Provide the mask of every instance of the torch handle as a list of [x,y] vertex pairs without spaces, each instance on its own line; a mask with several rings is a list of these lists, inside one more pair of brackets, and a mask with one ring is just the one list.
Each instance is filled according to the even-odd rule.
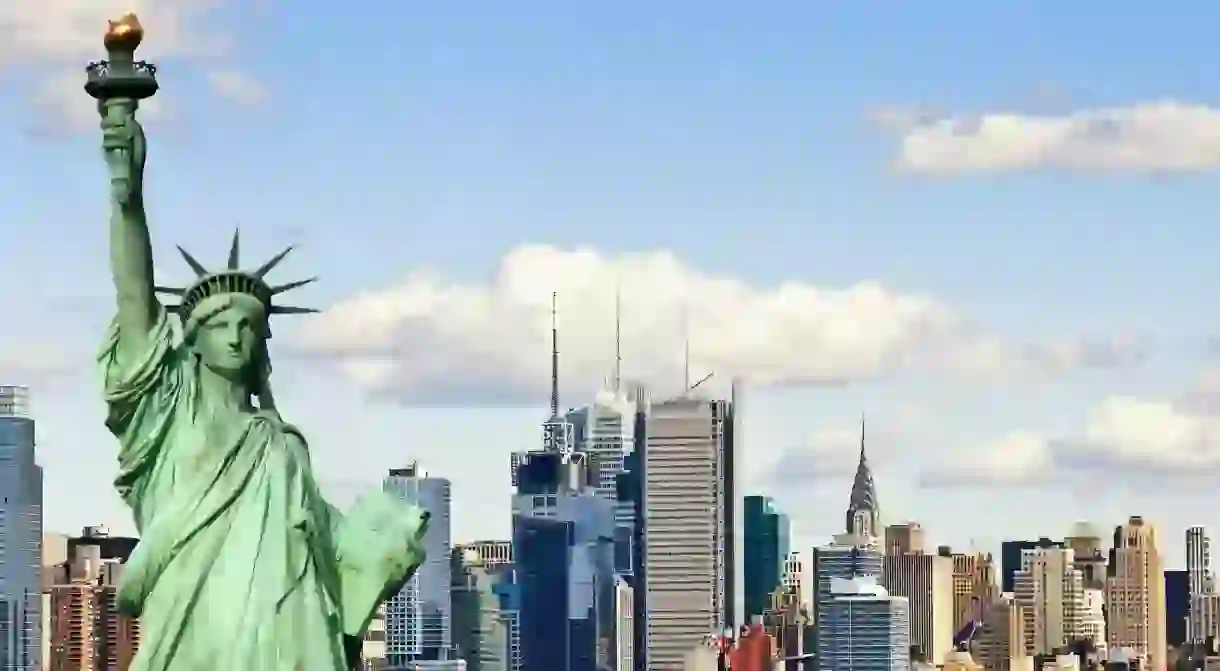
[[[132,146],[124,148],[106,147],[106,158],[111,174],[110,184],[112,196],[118,203],[126,205],[132,196]],[[113,98],[102,101],[104,119],[118,127],[124,125],[134,118],[134,113],[138,104],[136,100],[131,98]]]

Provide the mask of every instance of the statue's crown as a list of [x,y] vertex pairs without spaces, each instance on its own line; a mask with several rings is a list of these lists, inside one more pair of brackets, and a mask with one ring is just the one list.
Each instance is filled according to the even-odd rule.
[[179,245],[178,250],[197,276],[197,281],[185,288],[156,286],[156,292],[180,296],[180,303],[167,308],[180,315],[182,319],[187,320],[198,305],[210,296],[228,293],[240,293],[253,297],[262,303],[268,314],[302,314],[318,312],[314,309],[279,305],[274,303],[275,296],[316,281],[315,277],[275,286],[269,285],[263,278],[282,261],[293,248],[289,246],[253,271],[240,271],[240,244],[239,231],[234,231],[226,268],[219,271],[210,271]]

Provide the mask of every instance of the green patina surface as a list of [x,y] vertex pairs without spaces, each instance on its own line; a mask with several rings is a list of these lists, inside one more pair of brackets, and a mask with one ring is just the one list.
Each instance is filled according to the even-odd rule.
[[223,669],[231,671],[335,671],[351,668],[350,644],[363,635],[377,606],[400,588],[423,560],[422,540],[428,513],[374,490],[343,515],[323,499],[312,472],[308,445],[302,433],[282,419],[270,391],[269,314],[295,311],[270,304],[276,291],[262,280],[273,262],[256,271],[240,271],[236,235],[227,269],[212,273],[187,256],[198,277],[190,288],[168,291],[183,296],[180,310],[158,300],[144,202],[145,134],[135,116],[137,100],[112,96],[99,103],[110,184],[110,250],[118,310],[99,357],[108,409],[106,425],[120,442],[117,488],[133,514],[141,539],[126,568],[118,597],[122,612],[140,618],[143,639],[131,671],[183,671]]

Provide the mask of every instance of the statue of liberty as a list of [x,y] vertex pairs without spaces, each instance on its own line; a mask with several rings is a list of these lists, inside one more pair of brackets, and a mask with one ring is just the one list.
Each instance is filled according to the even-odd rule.
[[[131,671],[346,671],[355,663],[362,637],[377,606],[400,588],[423,560],[422,539],[429,513],[377,491],[364,498],[345,517],[324,500],[312,474],[308,446],[302,434],[280,417],[271,391],[268,349],[270,315],[310,311],[279,305],[278,296],[311,280],[272,286],[265,279],[287,250],[251,272],[240,269],[239,240],[235,233],[225,269],[210,271],[179,247],[196,277],[186,289],[157,288],[144,203],[145,134],[135,115],[139,101],[156,91],[153,66],[131,59],[143,32],[133,15],[112,23],[106,38],[109,60],[90,65],[87,91],[99,100],[104,152],[110,178],[109,247],[118,310],[99,358],[104,380],[108,428],[120,442],[116,488],[132,512],[141,538],[124,571],[118,597],[120,611],[140,619],[142,640]],[[162,305],[157,292],[177,295],[177,305]]]

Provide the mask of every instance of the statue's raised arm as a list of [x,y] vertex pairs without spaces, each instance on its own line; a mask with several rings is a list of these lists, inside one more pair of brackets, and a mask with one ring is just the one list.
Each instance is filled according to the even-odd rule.
[[133,14],[111,23],[105,39],[110,59],[90,65],[87,91],[97,99],[103,133],[103,148],[109,176],[110,221],[109,242],[112,274],[116,292],[120,358],[129,360],[142,352],[160,309],[154,290],[154,273],[150,237],[144,208],[143,183],[146,148],[145,134],[135,115],[140,100],[156,92],[155,69],[150,65],[134,61],[134,52],[143,36],[143,30]]

